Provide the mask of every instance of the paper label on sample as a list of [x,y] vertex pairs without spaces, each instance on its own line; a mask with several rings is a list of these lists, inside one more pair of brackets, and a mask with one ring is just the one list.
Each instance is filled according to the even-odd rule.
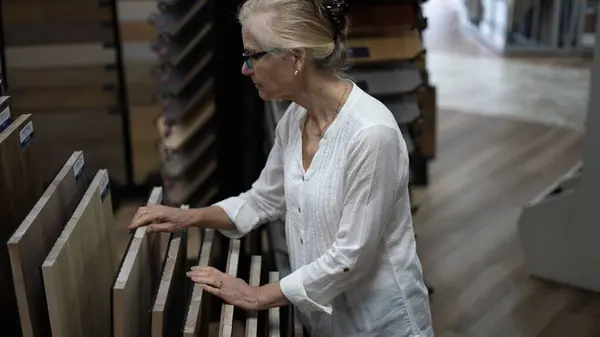
[[11,117],[10,107],[8,107],[0,113],[0,132],[4,131],[11,123],[12,122]]
[[20,134],[20,138],[21,148],[25,148],[29,143],[32,140],[34,132],[33,125],[33,121],[29,121],[20,131],[19,136]]
[[102,178],[101,183],[100,181],[101,200],[104,201],[108,195],[110,191],[109,176],[107,172]]
[[83,151],[78,157],[73,166],[73,170],[75,177],[76,180],[80,178],[84,170],[84,158]]

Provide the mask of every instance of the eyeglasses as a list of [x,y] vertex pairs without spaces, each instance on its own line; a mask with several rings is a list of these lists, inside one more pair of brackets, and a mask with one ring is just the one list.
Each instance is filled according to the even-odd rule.
[[266,51],[257,52],[253,53],[248,51],[244,51],[242,55],[244,61],[248,69],[253,69],[253,64],[252,60],[257,60],[266,55],[270,53]]

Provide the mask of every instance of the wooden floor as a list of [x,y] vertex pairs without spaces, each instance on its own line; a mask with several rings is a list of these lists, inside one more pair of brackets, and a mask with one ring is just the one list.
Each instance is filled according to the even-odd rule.
[[516,337],[571,337],[600,336],[600,296],[531,278],[523,266],[523,256],[516,232],[516,223],[521,207],[579,159],[581,151],[581,135],[570,131],[525,122],[447,111],[440,111],[438,156],[431,168],[431,184],[416,197],[421,207],[415,219],[419,250],[426,276],[436,289],[436,293],[431,297],[436,337],[493,337],[497,336]]

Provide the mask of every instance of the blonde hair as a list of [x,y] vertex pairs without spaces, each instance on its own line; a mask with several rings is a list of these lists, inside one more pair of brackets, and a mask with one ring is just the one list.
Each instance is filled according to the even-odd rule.
[[348,67],[348,56],[345,44],[348,30],[347,17],[340,18],[337,26],[332,22],[331,15],[326,8],[328,2],[321,0],[248,0],[241,6],[238,16],[240,23],[244,26],[248,26],[254,35],[263,50],[276,50],[289,51],[303,49],[309,58],[318,68],[330,70],[338,75]]

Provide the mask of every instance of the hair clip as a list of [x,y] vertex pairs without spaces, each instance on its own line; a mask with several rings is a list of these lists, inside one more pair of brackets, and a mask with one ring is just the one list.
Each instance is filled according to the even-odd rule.
[[345,0],[333,0],[325,4],[325,8],[328,14],[331,24],[332,23],[334,30],[334,40],[337,40],[338,33],[343,27],[345,20],[345,15],[349,10],[349,6]]

